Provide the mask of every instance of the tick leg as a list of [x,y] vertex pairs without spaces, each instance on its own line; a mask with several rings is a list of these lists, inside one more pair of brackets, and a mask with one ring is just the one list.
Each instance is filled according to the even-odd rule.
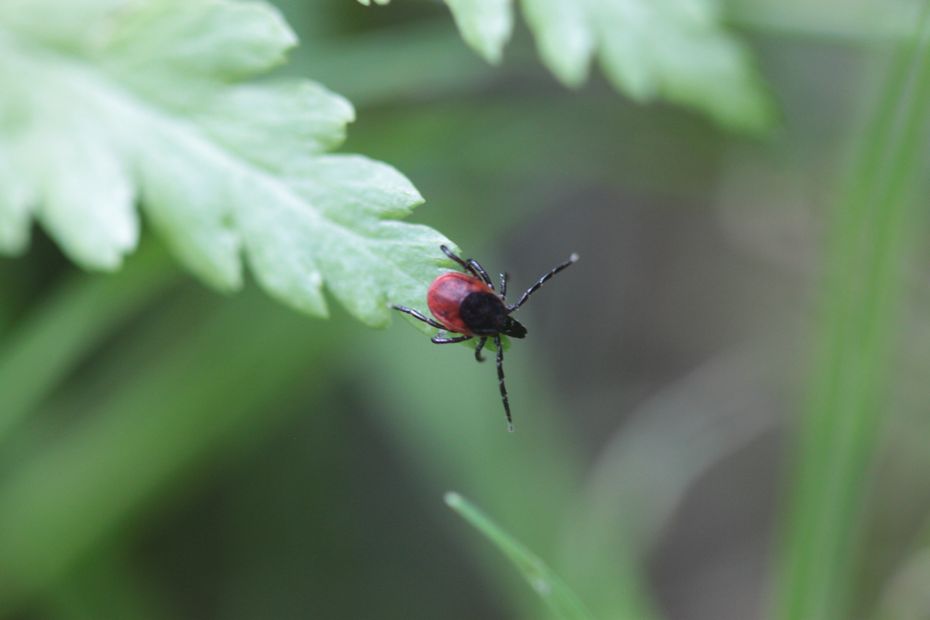
[[557,266],[539,278],[539,280],[525,292],[517,303],[508,307],[509,312],[513,312],[523,305],[529,298],[533,294],[555,275],[575,263],[578,259],[578,254],[571,254],[569,260]]
[[404,306],[399,306],[395,305],[393,308],[409,315],[421,321],[439,329],[445,329],[445,326],[430,318],[418,311]]
[[483,362],[484,358],[481,353],[484,346],[485,346],[488,337],[481,337],[476,347],[475,352],[475,359],[479,362]]
[[479,273],[482,280],[488,285],[491,290],[494,290],[494,286],[487,271],[474,259],[471,258],[466,261],[469,266],[475,271]]
[[500,274],[500,295],[503,301],[506,297],[507,287],[509,276],[506,272]]
[[463,259],[452,252],[449,247],[441,244],[440,248],[443,253],[449,258],[458,264],[464,269],[473,275],[480,278],[480,274],[470,265]]
[[462,342],[468,340],[472,338],[472,336],[464,336],[449,338],[443,337],[438,335],[431,338],[431,342],[435,344],[446,344]]
[[494,336],[494,341],[497,348],[497,371],[499,379],[499,387],[501,396],[505,411],[509,433],[514,431],[508,396],[505,384],[505,380],[503,366],[503,348],[500,336]]
[[[487,283],[490,284],[487,274],[481,266],[473,259],[465,260],[455,254],[445,245],[441,245],[440,248],[443,253],[458,264],[467,271],[477,278],[481,279]],[[493,285],[490,286],[493,290]]]

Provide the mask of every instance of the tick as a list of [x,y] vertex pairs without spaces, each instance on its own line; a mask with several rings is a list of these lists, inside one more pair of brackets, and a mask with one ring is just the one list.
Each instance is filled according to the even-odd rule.
[[[450,272],[442,274],[431,283],[427,293],[427,305],[434,318],[429,317],[414,309],[403,306],[392,306],[397,310],[405,313],[442,331],[430,339],[434,344],[451,344],[477,338],[478,342],[475,350],[475,359],[480,362],[485,361],[481,353],[488,339],[492,339],[497,349],[496,358],[500,392],[509,430],[513,431],[512,419],[503,368],[503,351],[501,335],[523,339],[527,333],[525,327],[510,315],[526,303],[530,296],[554,276],[578,260],[578,254],[572,254],[567,262],[561,263],[539,278],[535,284],[525,291],[516,303],[510,304],[506,302],[508,273],[500,273],[500,290],[496,291],[487,271],[473,258],[465,260],[455,254],[443,244],[440,250],[467,272]],[[444,332],[462,334],[455,337],[447,337]]]

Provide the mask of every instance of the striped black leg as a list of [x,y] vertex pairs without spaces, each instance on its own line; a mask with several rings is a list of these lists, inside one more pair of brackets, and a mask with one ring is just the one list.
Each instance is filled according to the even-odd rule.
[[465,270],[472,274],[473,276],[482,280],[493,290],[493,286],[487,273],[479,263],[473,259],[465,260],[455,254],[446,245],[441,245],[440,248],[445,255],[458,264]]
[[538,281],[524,293],[518,302],[508,307],[509,311],[513,312],[523,305],[529,298],[533,294],[555,275],[575,263],[579,258],[577,254],[572,254],[567,262],[562,263],[551,270],[547,273],[540,277]]
[[487,271],[474,259],[471,258],[466,261],[471,268],[479,273],[482,280],[488,285],[491,290],[494,290],[494,286]]
[[456,343],[466,341],[472,338],[472,336],[465,336],[455,337],[449,338],[437,335],[431,338],[431,342],[435,344],[445,344]]
[[505,411],[509,431],[513,432],[514,428],[513,425],[508,396],[505,384],[505,380],[503,366],[503,348],[500,336],[494,336],[494,341],[497,348],[497,371],[499,379],[499,387],[501,396]]
[[500,274],[500,295],[502,300],[506,300],[507,287],[509,275],[505,272]]
[[418,311],[414,309],[403,306],[394,305],[393,308],[409,315],[433,327],[440,329],[446,328],[441,324]]
[[481,274],[471,265],[466,261],[452,252],[449,246],[441,245],[440,248],[443,253],[449,258],[476,277],[481,278]]
[[476,347],[475,352],[475,359],[479,362],[483,362],[485,358],[481,354],[482,350],[486,343],[488,337],[481,337]]

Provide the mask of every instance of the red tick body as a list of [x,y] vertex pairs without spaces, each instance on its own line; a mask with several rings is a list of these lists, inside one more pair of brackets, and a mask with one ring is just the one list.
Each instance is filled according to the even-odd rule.
[[460,311],[463,301],[472,293],[494,294],[487,284],[477,278],[464,273],[456,272],[449,272],[436,278],[429,287],[427,294],[427,304],[431,313],[447,330],[471,336],[475,335],[462,318]]

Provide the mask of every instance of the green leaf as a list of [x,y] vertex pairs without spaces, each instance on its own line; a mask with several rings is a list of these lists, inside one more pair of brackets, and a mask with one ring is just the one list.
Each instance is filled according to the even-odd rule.
[[554,617],[564,620],[592,620],[593,617],[573,591],[540,559],[498,526],[483,513],[459,495],[455,493],[446,493],[445,500],[446,504],[458,513],[496,545],[514,564],[530,585],[544,601]]
[[640,101],[662,98],[702,110],[723,124],[746,129],[761,129],[772,121],[772,108],[752,65],[751,58],[743,44],[723,30],[715,3],[708,0],[592,0],[591,20],[600,46],[600,58],[607,76],[619,90]]
[[497,64],[502,57],[502,49],[512,34],[513,22],[511,0],[444,0],[450,9],[464,40],[490,63]]
[[595,48],[595,35],[588,21],[588,9],[586,3],[561,0],[522,0],[523,13],[536,38],[538,48],[544,63],[562,82],[571,87],[579,87],[587,77],[589,63]]
[[327,315],[323,284],[351,313],[370,325],[383,325],[389,320],[391,303],[417,304],[443,261],[437,247],[447,239],[428,227],[394,222],[423,200],[409,180],[389,166],[360,156],[324,154],[342,142],[354,113],[348,101],[309,81],[249,82],[281,62],[297,39],[278,13],[265,3],[218,0],[10,0],[0,5],[0,225],[0,253],[23,252],[32,218],[38,221],[73,261],[88,269],[115,270],[138,243],[140,224],[136,203],[178,259],[203,280],[222,291],[241,288],[243,257],[261,287],[278,300],[310,314]]
[[[543,62],[566,86],[577,87],[585,81],[592,56],[597,56],[609,80],[619,91],[641,103],[661,99],[701,110],[725,126],[748,130],[760,130],[770,125],[773,119],[773,106],[745,46],[722,27],[722,19],[713,0],[521,0],[523,13],[535,37]],[[509,3],[505,0],[446,0],[452,10],[463,38],[490,61],[497,62],[511,29]]]

